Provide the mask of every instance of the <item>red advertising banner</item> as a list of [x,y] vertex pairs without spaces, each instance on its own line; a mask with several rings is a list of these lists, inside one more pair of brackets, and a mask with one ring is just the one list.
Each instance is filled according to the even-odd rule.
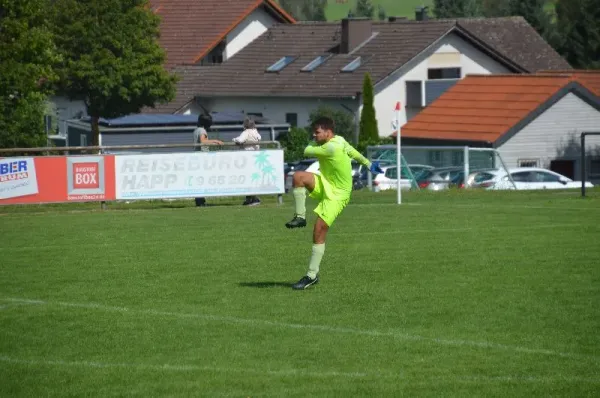
[[81,156],[25,157],[15,158],[0,158],[0,205],[53,203],[60,202],[109,201],[115,200],[115,160],[114,155],[83,155]]

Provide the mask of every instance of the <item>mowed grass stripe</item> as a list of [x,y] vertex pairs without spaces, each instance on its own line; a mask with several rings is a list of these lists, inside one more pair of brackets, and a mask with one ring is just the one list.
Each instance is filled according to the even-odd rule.
[[335,327],[324,325],[286,323],[277,321],[256,319],[251,319],[217,315],[194,313],[184,313],[161,311],[146,309],[134,309],[123,307],[116,307],[93,303],[48,302],[41,300],[8,297],[0,300],[23,304],[38,304],[72,308],[78,308],[136,315],[143,315],[159,317],[168,317],[190,319],[197,319],[228,323],[238,323],[258,327],[270,327],[307,330],[327,333],[352,334],[412,341],[417,340],[436,344],[454,346],[467,346],[485,349],[513,351],[517,353],[547,355],[583,359],[600,360],[598,356],[581,355],[576,353],[569,353],[557,352],[550,349],[538,349],[498,344],[491,342],[482,342],[459,340],[450,340],[405,334],[397,331],[362,330],[349,327]]

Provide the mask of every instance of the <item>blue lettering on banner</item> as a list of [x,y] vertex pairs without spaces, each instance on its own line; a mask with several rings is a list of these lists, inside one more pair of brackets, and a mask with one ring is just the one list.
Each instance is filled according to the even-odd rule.
[[0,163],[0,175],[3,175],[16,173],[27,172],[27,161],[12,161],[14,162]]
[[0,182],[12,181],[26,179],[30,176],[29,175],[27,165],[27,161],[14,161],[12,162],[0,163]]

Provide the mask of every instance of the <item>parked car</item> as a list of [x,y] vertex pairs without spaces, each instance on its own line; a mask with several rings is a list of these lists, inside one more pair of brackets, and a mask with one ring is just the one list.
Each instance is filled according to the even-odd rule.
[[[376,192],[386,190],[397,189],[397,169],[396,165],[382,165],[380,166],[384,173],[376,175],[373,179],[373,187]],[[408,171],[404,166],[403,168],[400,183],[401,190],[408,190],[416,186],[416,175],[415,177],[415,181],[412,180]]]
[[300,161],[296,162],[289,163],[289,170],[286,174],[285,179],[285,189],[287,193],[293,186],[293,175],[295,171],[307,171],[311,172],[318,171],[318,161],[315,159],[305,159]]
[[[488,185],[486,189],[500,190],[505,189],[512,189],[523,190],[552,189],[562,189],[577,188],[581,187],[581,181],[575,181],[558,173],[546,169],[538,168],[526,168],[517,168],[509,169],[507,173],[504,169],[500,169],[486,172],[494,175],[492,180],[485,181],[483,185]],[[589,182],[585,182],[585,186],[592,188],[593,184]],[[514,182],[514,187],[507,174],[510,173],[510,176]]]
[[449,167],[426,170],[423,170],[418,176],[417,181],[419,188],[436,191],[448,189],[452,183],[453,178],[462,173],[464,176],[464,168],[456,166],[457,167]]

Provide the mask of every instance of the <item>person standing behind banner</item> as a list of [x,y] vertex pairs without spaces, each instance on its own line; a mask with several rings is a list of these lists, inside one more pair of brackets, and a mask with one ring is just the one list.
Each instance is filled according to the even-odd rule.
[[[201,114],[198,118],[197,124],[197,128],[193,131],[194,139],[194,144],[215,145],[221,145],[224,143],[219,140],[212,140],[208,138],[208,132],[213,122],[212,116],[209,114]],[[206,199],[202,197],[196,197],[195,200],[196,206],[206,206]],[[194,150],[197,151],[208,152],[209,148],[206,146],[202,146],[200,147],[195,147]]]
[[[246,118],[243,125],[244,131],[237,137],[233,139],[233,142],[240,145],[257,142],[257,143],[262,139],[256,128],[255,122],[252,119]],[[261,203],[260,199],[256,196],[246,196],[246,198],[242,205],[249,206],[253,206],[258,205]],[[257,145],[244,145],[246,150],[259,150],[261,146]]]

